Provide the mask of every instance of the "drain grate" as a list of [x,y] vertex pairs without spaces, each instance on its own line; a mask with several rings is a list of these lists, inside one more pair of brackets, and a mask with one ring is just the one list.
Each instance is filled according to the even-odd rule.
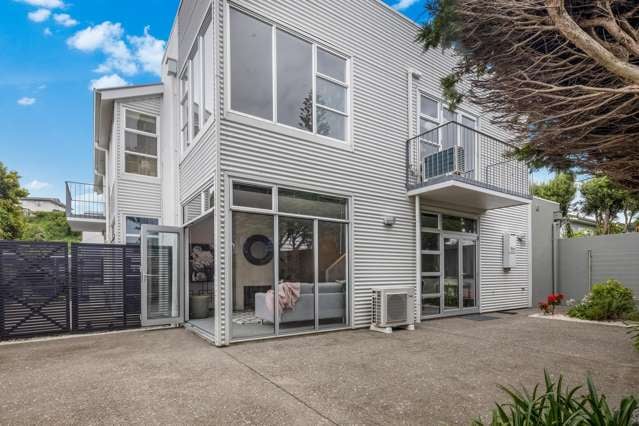
[[475,321],[482,321],[495,320],[500,319],[499,317],[491,316],[487,315],[475,314],[473,315],[468,315],[462,316],[463,319]]

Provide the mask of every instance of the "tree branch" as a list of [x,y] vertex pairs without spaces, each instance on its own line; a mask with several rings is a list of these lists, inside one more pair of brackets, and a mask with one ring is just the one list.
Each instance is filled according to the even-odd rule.
[[576,23],[568,13],[564,4],[564,0],[545,0],[547,10],[550,17],[557,27],[560,33],[604,67],[616,75],[639,85],[639,67],[621,60],[595,41]]

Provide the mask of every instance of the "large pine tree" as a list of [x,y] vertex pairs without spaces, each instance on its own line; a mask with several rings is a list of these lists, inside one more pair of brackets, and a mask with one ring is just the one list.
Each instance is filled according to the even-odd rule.
[[550,165],[562,169],[572,168],[588,173],[604,173],[627,188],[639,192],[639,5],[638,1],[620,0],[426,0],[430,18],[419,31],[417,39],[427,49],[436,47],[453,48],[460,60],[454,72],[442,80],[444,92],[453,105],[468,97],[492,113],[496,123],[511,131],[523,146],[519,155],[537,165]]

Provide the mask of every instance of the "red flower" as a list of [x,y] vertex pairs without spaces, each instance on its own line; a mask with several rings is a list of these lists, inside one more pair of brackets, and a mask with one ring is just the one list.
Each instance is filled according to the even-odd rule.
[[557,301],[557,296],[553,294],[552,294],[547,297],[548,304],[555,304]]

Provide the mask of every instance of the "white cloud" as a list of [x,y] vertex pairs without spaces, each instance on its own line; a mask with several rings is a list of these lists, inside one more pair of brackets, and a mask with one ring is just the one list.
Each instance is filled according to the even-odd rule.
[[160,75],[161,71],[161,63],[165,46],[165,41],[157,39],[150,34],[150,27],[146,26],[144,29],[144,36],[129,36],[128,39],[134,49],[134,54],[136,59],[141,65],[144,71]]
[[98,25],[91,27],[91,26],[77,32],[67,40],[67,44],[71,47],[86,52],[92,52],[99,49],[102,49],[106,46],[120,40],[123,34],[123,30],[121,24],[117,23],[114,24],[109,21],[106,21]]
[[53,34],[49,27],[47,27],[43,30],[43,34],[48,37],[49,36],[51,36]]
[[401,11],[406,9],[412,6],[418,2],[418,0],[400,0],[392,6],[395,9]]
[[65,7],[64,1],[60,0],[18,0],[23,3],[30,4],[28,5],[44,8],[50,9],[61,8]]
[[91,80],[90,87],[89,85],[89,90],[100,89],[114,87],[119,87],[129,85],[129,83],[117,74],[111,74],[109,75],[105,75],[97,79]]
[[50,185],[49,183],[36,180],[32,180],[27,186],[29,189],[34,190],[38,190],[43,189],[49,186]]
[[17,104],[23,106],[30,106],[36,103],[36,99],[31,97],[23,97],[17,100]]
[[88,53],[96,51],[100,51],[106,55],[106,61],[98,67],[95,71],[99,73],[106,73],[117,71],[127,75],[132,75],[138,72],[138,67],[130,50],[126,44],[122,39],[124,31],[120,23],[111,23],[109,20],[95,26],[91,26],[77,32],[67,40],[67,44],[73,48]]
[[107,21],[78,31],[71,37],[67,41],[68,46],[86,53],[99,52],[103,53],[106,58],[94,71],[100,74],[122,74],[126,76],[131,76],[143,71],[160,75],[161,63],[165,46],[165,41],[156,38],[150,34],[150,27],[145,27],[143,35],[139,36],[125,36],[125,32],[121,24]]
[[56,23],[65,27],[72,27],[78,24],[78,21],[72,18],[69,14],[63,13],[59,14],[54,14],[53,17]]
[[51,13],[50,9],[41,8],[34,11],[28,13],[28,19],[34,22],[40,23],[45,21],[50,17]]

